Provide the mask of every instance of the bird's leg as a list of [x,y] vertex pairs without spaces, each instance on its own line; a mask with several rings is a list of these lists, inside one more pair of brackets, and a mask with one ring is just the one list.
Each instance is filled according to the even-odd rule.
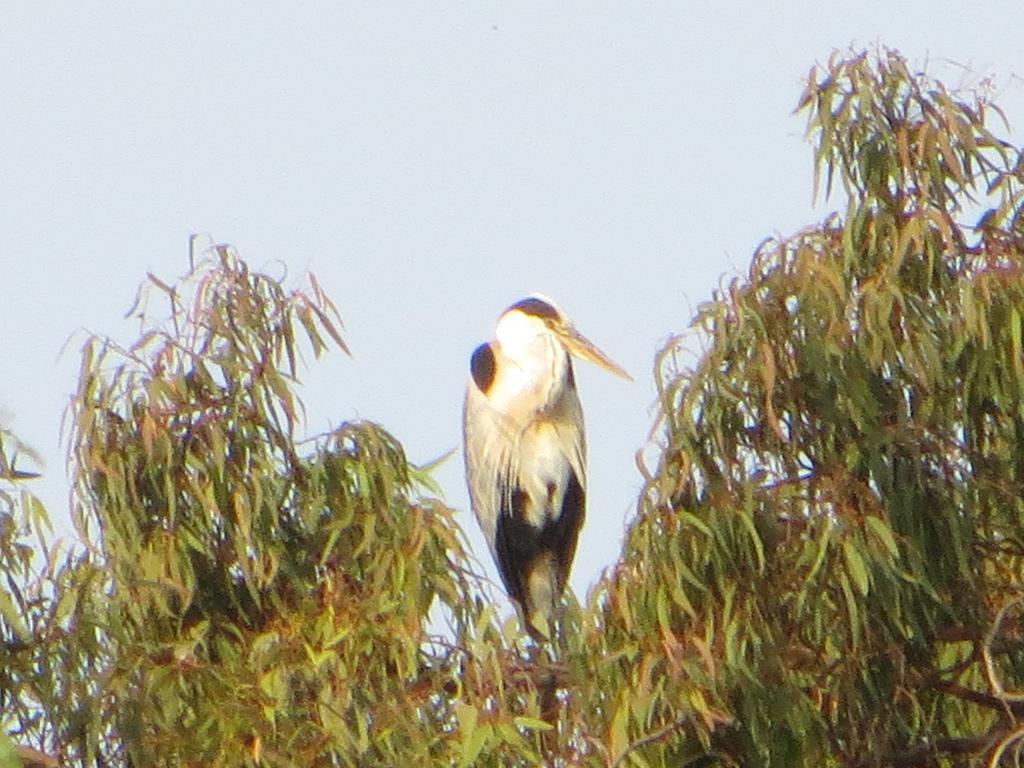
[[559,716],[558,680],[556,656],[553,644],[547,643],[538,647],[535,663],[535,683],[537,687],[538,703],[541,719],[551,726],[550,730],[542,731],[541,736],[541,747],[549,764],[553,764],[559,742],[558,730]]
[[567,634],[568,626],[572,619],[568,614],[564,596],[555,603],[551,612],[550,635],[545,642],[539,644],[535,662],[537,672],[535,677],[538,694],[538,702],[541,718],[552,727],[542,735],[542,743],[547,757],[553,762],[559,742],[559,725],[561,708],[568,705],[568,698],[558,696],[560,689],[568,689],[566,661],[569,651]]

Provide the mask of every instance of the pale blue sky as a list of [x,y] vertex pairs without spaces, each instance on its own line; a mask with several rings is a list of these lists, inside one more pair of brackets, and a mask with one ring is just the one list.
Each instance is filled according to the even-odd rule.
[[[67,486],[58,426],[78,371],[77,342],[59,354],[69,335],[81,328],[126,339],[134,329],[123,316],[147,270],[169,280],[185,271],[188,235],[196,231],[233,244],[253,266],[315,272],[344,315],[354,360],[335,355],[305,372],[310,432],[356,417],[378,420],[402,440],[413,462],[426,462],[459,445],[461,402],[469,354],[509,303],[535,290],[556,298],[586,334],[638,379],[632,386],[582,363],[578,370],[590,445],[590,509],[571,583],[580,597],[616,556],[641,483],[633,458],[651,424],[653,354],[670,334],[685,330],[692,308],[709,296],[721,275],[745,270],[752,249],[768,235],[791,232],[819,218],[811,206],[811,158],[800,118],[791,115],[808,69],[836,49],[879,42],[896,48],[952,85],[994,75],[1019,144],[1024,123],[1024,5],[1019,2],[931,2],[516,4],[282,3],[6,3],[0,18],[0,409],[6,423],[46,457],[46,477],[35,486],[57,518],[65,518]],[[458,509],[479,558],[495,573],[468,510],[459,456],[437,474],[450,503]]]

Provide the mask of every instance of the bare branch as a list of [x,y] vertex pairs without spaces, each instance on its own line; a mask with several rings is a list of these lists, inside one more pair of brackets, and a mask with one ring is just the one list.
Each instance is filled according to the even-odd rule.
[[634,751],[650,744],[655,743],[665,738],[681,728],[691,721],[693,716],[689,714],[677,719],[657,730],[628,745],[612,764],[610,768],[620,768],[624,763],[629,754]]
[[850,768],[918,768],[918,766],[933,766],[938,758],[972,755],[983,752],[1005,737],[1007,731],[1003,729],[995,729],[982,736],[974,737],[938,739],[907,751],[880,756],[853,763]]
[[956,683],[948,681],[936,681],[930,685],[935,689],[967,701],[989,708],[1003,711],[1013,716],[1024,716],[1024,700],[1008,700],[999,696],[971,689]]

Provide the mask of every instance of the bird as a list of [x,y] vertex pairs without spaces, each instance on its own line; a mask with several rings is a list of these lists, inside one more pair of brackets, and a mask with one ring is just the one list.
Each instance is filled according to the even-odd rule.
[[484,535],[506,591],[517,608],[529,635],[539,644],[551,639],[585,515],[587,479],[584,420],[574,374],[572,355],[587,360],[626,380],[632,377],[576,329],[566,313],[544,294],[533,294],[509,306],[498,319],[493,340],[480,345],[472,352],[463,413],[464,460],[471,507]]

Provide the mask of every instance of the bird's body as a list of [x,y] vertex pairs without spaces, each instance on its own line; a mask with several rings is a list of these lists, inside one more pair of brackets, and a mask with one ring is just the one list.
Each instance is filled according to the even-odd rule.
[[550,637],[585,515],[586,491],[586,451],[582,410],[577,392],[570,351],[586,356],[619,374],[627,375],[573,329],[565,315],[548,299],[532,297],[516,303],[503,314],[496,330],[496,339],[477,348],[472,357],[464,411],[465,460],[471,503],[509,595],[521,610],[528,631],[537,640]]

